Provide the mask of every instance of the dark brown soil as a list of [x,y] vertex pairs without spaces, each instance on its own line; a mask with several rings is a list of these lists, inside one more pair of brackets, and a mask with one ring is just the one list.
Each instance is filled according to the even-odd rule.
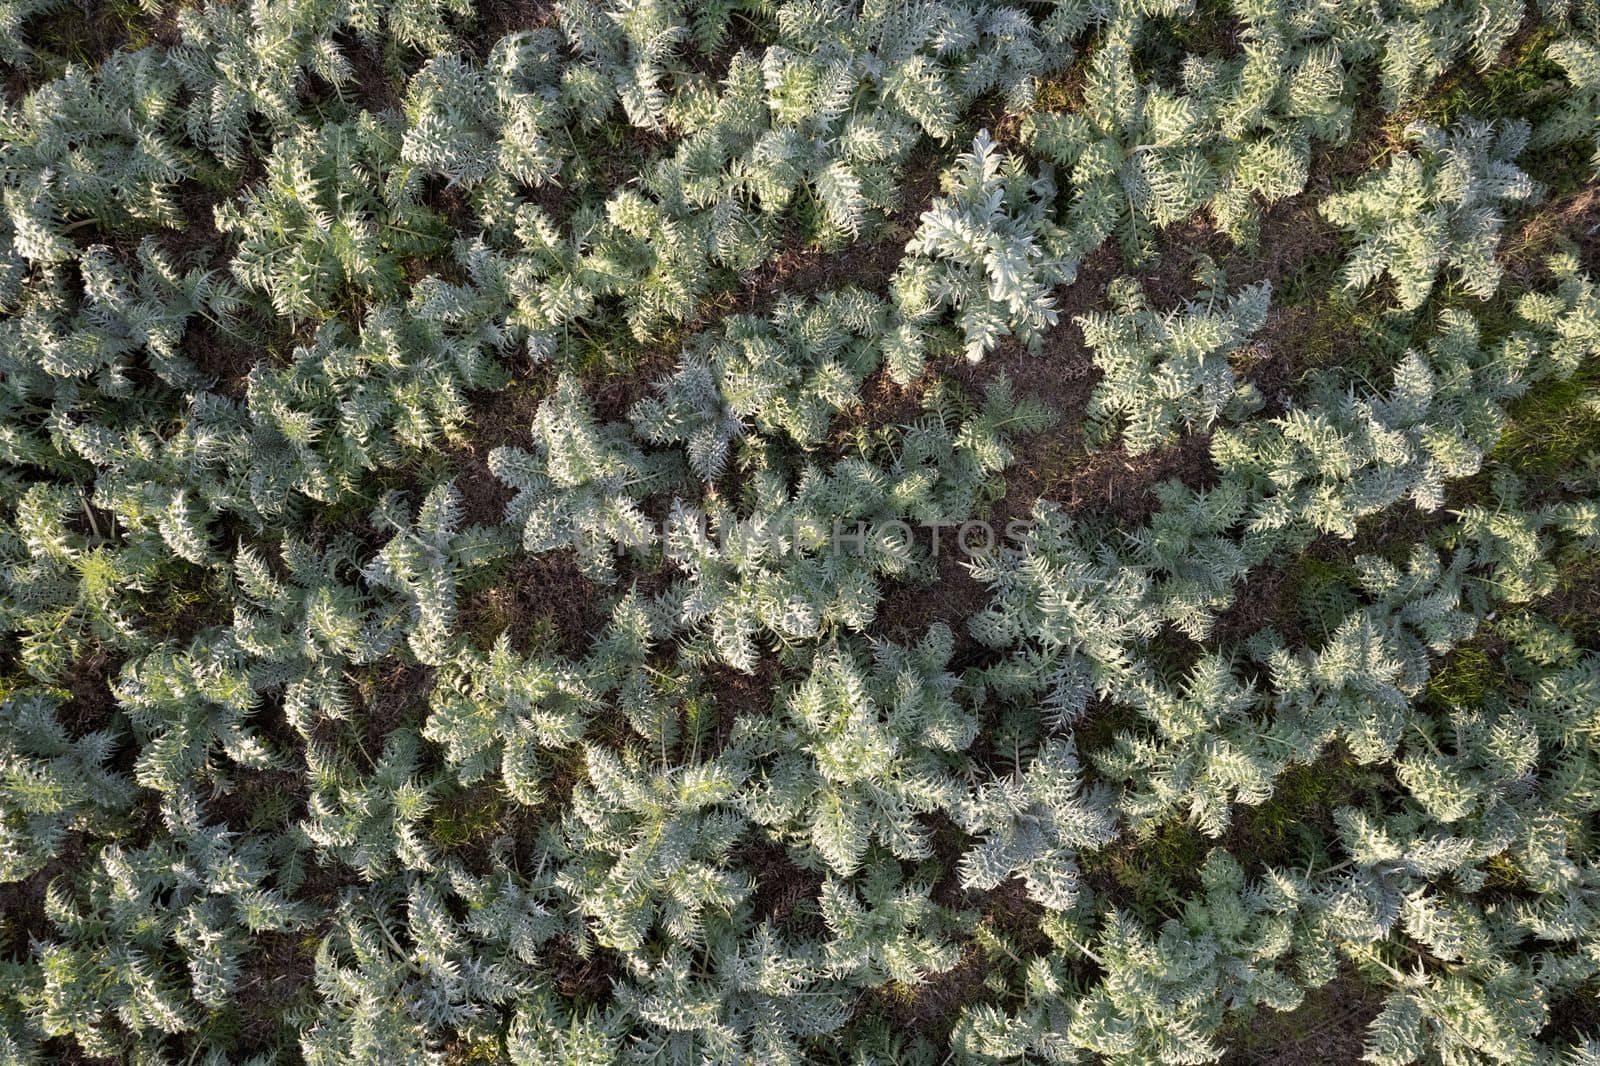
[[487,463],[488,449],[479,445],[469,448],[454,449],[449,452],[451,477],[461,495],[465,522],[470,525],[497,526],[505,520],[506,506],[515,496],[514,490],[496,477]]
[[969,944],[956,965],[943,973],[926,975],[920,983],[910,986],[893,983],[871,989],[863,997],[857,1014],[878,1015],[887,1019],[893,1031],[927,1038],[938,1043],[944,1043],[963,1007],[986,998],[985,982],[991,968],[984,950],[976,944]]
[[818,907],[823,880],[822,873],[795,866],[782,845],[757,838],[741,845],[730,856],[730,863],[749,872],[754,882],[754,891],[750,898],[755,923],[768,921],[787,938],[808,940],[823,936],[827,932]]
[[1153,490],[1163,482],[1175,479],[1194,489],[1207,487],[1216,480],[1216,467],[1210,458],[1210,435],[1182,436],[1174,445],[1135,456],[1129,456],[1120,445],[1103,449],[1086,458],[1077,471],[1069,476],[1054,496],[1070,513],[1110,513],[1125,523],[1142,523],[1152,515],[1158,506]]
[[553,24],[555,20],[555,4],[545,0],[479,0],[475,5],[476,22],[468,42],[473,52],[481,58],[486,57],[500,39],[514,33],[537,29]]
[[1285,412],[1301,391],[1307,373],[1324,364],[1317,351],[1330,343],[1335,353],[1354,352],[1361,343],[1361,338],[1354,333],[1328,336],[1325,323],[1311,305],[1297,305],[1272,309],[1266,322],[1240,360],[1241,376],[1255,386],[1264,403],[1258,417],[1275,417]]
[[[84,1053],[77,1041],[69,1037],[57,1037],[45,1042],[40,1048],[42,1055],[39,1061],[47,1062],[61,1066],[114,1066],[122,1061],[116,1058],[91,1056]],[[120,1022],[114,1022],[110,1028],[122,1032]]]
[[530,447],[533,421],[539,406],[553,384],[554,376],[541,375],[517,379],[499,390],[479,390],[469,393],[473,424],[472,435],[473,453],[486,458],[489,451],[501,446]]
[[1236,589],[1233,604],[1217,616],[1209,641],[1213,646],[1222,647],[1244,641],[1262,628],[1273,625],[1292,643],[1298,643],[1299,627],[1295,622],[1298,616],[1295,598],[1297,591],[1289,569],[1278,565],[1265,565],[1252,570]]
[[306,778],[301,772],[282,770],[256,770],[234,769],[228,775],[228,786],[226,792],[210,797],[205,804],[208,821],[221,820],[231,829],[242,834],[257,828],[258,812],[264,803],[275,805],[287,799],[288,805],[285,823],[297,821],[305,814]]
[[[581,658],[588,649],[591,637],[607,622],[606,595],[579,571],[574,553],[566,550],[531,555],[519,552],[507,573],[492,587],[463,600],[458,628],[487,648],[502,632],[508,633],[513,647],[523,654],[553,649],[572,659]],[[554,649],[531,647],[534,637],[553,635]]]
[[51,882],[60,877],[70,877],[92,860],[85,835],[77,831],[66,835],[58,852],[36,872],[19,881],[0,884],[0,932],[5,936],[0,942],[4,958],[18,963],[32,958],[32,944],[36,939],[48,942],[54,927],[45,910],[46,892]]
[[896,207],[890,211],[881,228],[870,235],[870,239],[850,243],[842,248],[826,248],[805,244],[796,224],[775,260],[743,277],[727,311],[764,314],[784,295],[812,295],[851,286],[884,296],[922,213],[939,190],[938,184],[947,153],[936,151],[920,151],[906,164]]
[[745,276],[735,297],[734,309],[743,313],[765,314],[782,296],[807,296],[853,286],[884,295],[902,256],[909,233],[904,226],[890,223],[873,241],[854,243],[842,249],[823,249],[812,246],[789,247],[766,266]]
[[[961,859],[974,843],[974,837],[965,831],[943,809],[916,815],[918,822],[926,832],[932,856],[931,861],[939,874],[931,888],[930,897],[934,903],[954,911],[969,909],[981,894],[961,886],[959,865]],[[997,769],[997,775],[1011,772],[1009,753],[1003,758],[998,755],[985,732],[981,730],[970,751],[974,761],[981,769]]]
[[1362,1058],[1368,1026],[1382,1008],[1382,993],[1348,972],[1321,988],[1307,993],[1301,1005],[1292,1011],[1281,1013],[1259,1008],[1248,1022],[1237,1023],[1238,1033],[1222,1062],[1223,1066],[1329,1066],[1358,1063]]
[[[217,206],[227,201],[234,190],[221,190],[192,179],[185,179],[178,184],[174,198],[182,205],[183,223],[181,228],[159,230],[156,235],[159,244],[177,263],[186,267],[194,266],[225,273],[236,242],[233,238],[220,232],[216,227],[215,212]],[[253,166],[260,167],[260,161],[254,155],[250,159]],[[260,174],[250,176],[259,181]]]
[[580,952],[570,939],[563,936],[552,940],[544,946],[543,967],[560,994],[583,1005],[602,1007],[611,1001],[615,981],[624,974],[624,962],[620,955],[609,949],[590,944],[586,952]]
[[426,715],[426,702],[433,685],[435,671],[432,667],[406,664],[391,658],[369,668],[362,688],[363,704],[351,712],[360,740],[361,751],[375,763],[380,758],[388,735],[403,726],[415,727]]
[[125,657],[98,647],[73,663],[66,673],[68,698],[57,711],[57,718],[74,739],[110,727],[119,709],[110,683],[120,672]]
[[996,931],[1010,940],[1012,948],[1024,954],[1051,950],[1048,938],[1039,927],[1045,913],[1044,908],[1029,896],[1025,882],[1020,877],[1013,877],[984,894],[979,907],[987,923]]
[[68,62],[91,68],[98,67],[117,50],[132,51],[150,44],[169,46],[179,43],[176,18],[176,2],[162,5],[166,10],[154,15],[141,12],[130,19],[126,7],[89,0],[67,0],[24,21],[21,36],[36,51],[29,67],[7,68],[3,82],[8,103],[16,104],[53,77],[57,77]]
[[759,657],[755,671],[748,673],[736,670],[719,662],[712,663],[702,669],[701,674],[706,691],[712,696],[716,706],[716,720],[711,751],[719,751],[731,736],[734,726],[740,718],[748,716],[765,718],[772,715],[774,706],[783,696],[778,663],[772,655],[764,654]]
[[350,65],[353,74],[337,89],[339,97],[358,109],[378,114],[387,113],[399,114],[403,107],[403,75],[392,68],[379,43],[367,40],[345,31],[334,34],[334,39]]
[[[431,175],[424,181],[422,199],[426,206],[442,219],[450,233],[465,237],[480,231],[468,194],[460,187],[449,183],[441,177]],[[460,284],[463,278],[449,276],[448,269],[460,269],[455,262],[420,261],[419,278],[428,273],[437,273],[453,283]]]
[[603,421],[622,421],[636,403],[651,393],[653,383],[670,375],[678,366],[681,349],[678,343],[665,342],[645,347],[631,353],[625,368],[593,371],[585,375],[583,381],[584,393],[592,405],[597,418]]
[[515,492],[493,475],[488,465],[489,454],[498,447],[531,448],[533,422],[541,402],[548,393],[553,379],[545,375],[515,380],[500,389],[475,390],[468,397],[472,412],[471,441],[467,445],[450,449],[447,460],[450,474],[462,496],[464,512],[468,523],[494,526],[504,521],[506,507]]
[[953,542],[954,531],[944,529],[936,563],[937,575],[932,584],[924,585],[914,582],[894,582],[885,587],[873,628],[874,633],[902,645],[912,644],[921,639],[934,622],[943,622],[951,628],[956,638],[952,667],[968,665],[977,653],[977,647],[967,630],[965,621],[988,603],[988,588],[973,577],[967,565],[968,560]]
[[1582,988],[1553,999],[1549,1006],[1549,1022],[1541,1034],[1542,1041],[1547,1047],[1580,1046],[1600,1027],[1600,988],[1591,980],[1586,988]]
[[362,875],[357,871],[330,857],[324,865],[321,859],[315,856],[307,856],[303,868],[303,877],[296,886],[295,898],[314,903],[323,908],[330,908],[335,906],[347,888],[365,883]]
[[242,963],[240,976],[235,986],[232,1008],[241,1022],[236,1042],[240,1048],[254,1051],[270,1048],[293,1034],[285,1031],[283,1011],[312,992],[315,969],[315,946],[319,938],[304,932],[258,932],[251,937],[252,952]]
[[266,354],[220,333],[204,320],[191,323],[184,335],[183,352],[195,365],[199,372],[211,381],[216,392],[230,400],[241,401],[246,397],[250,373]]

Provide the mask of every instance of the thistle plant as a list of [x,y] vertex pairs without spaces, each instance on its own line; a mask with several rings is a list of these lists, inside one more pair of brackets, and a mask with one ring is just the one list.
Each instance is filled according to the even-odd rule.
[[[161,6],[0,1],[0,1048],[0,1062],[721,1064],[1208,1062],[1256,1058],[1568,1065],[1600,1061],[1593,1026],[1600,756],[1593,556],[1600,547],[1600,298],[1586,273],[1596,135],[1595,14],[1582,4],[1124,0],[1056,3],[566,0],[552,6],[443,0],[282,0]],[[1355,1025],[1303,1035],[1333,998],[1370,1006]]]

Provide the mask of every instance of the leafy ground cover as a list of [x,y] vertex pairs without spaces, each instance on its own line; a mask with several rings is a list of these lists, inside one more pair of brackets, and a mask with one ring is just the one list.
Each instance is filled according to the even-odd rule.
[[491,0],[0,0],[0,1063],[1135,1063],[1600,1064],[1600,212],[1600,13],[1587,1],[1077,0],[1020,5],[881,0]]

